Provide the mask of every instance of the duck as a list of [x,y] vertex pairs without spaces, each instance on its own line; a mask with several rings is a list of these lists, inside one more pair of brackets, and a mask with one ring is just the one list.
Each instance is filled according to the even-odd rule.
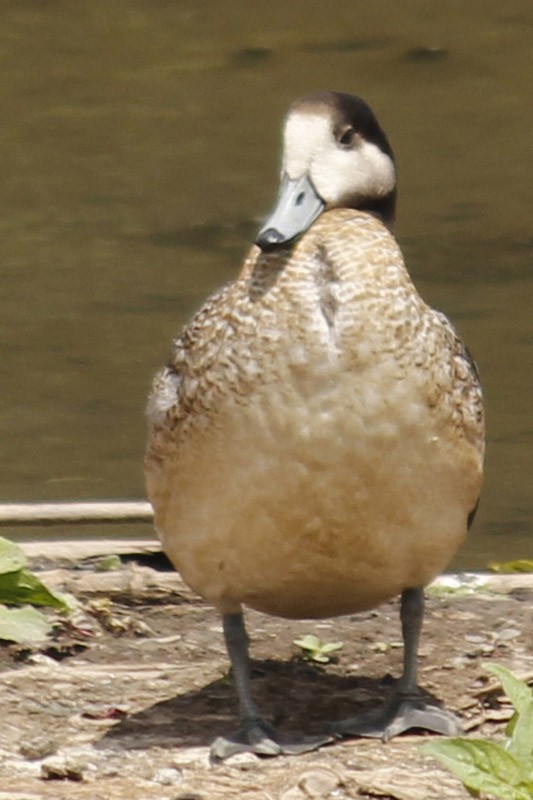
[[[186,583],[219,611],[241,714],[238,729],[215,738],[210,753],[216,761],[245,750],[269,756],[305,752],[342,737],[372,736],[387,739],[413,728],[454,736],[461,728],[456,716],[425,696],[417,684],[417,652],[424,612],[424,589],[449,563],[467,534],[477,507],[483,478],[484,422],[482,393],[476,364],[448,318],[422,300],[408,272],[393,231],[397,194],[396,162],[390,143],[370,106],[357,96],[331,91],[309,94],[290,105],[283,127],[283,150],[279,194],[236,278],[212,294],[175,340],[167,365],[156,375],[148,402],[148,442],[145,459],[147,489],[162,547]],[[325,724],[323,736],[286,736],[272,726],[254,701],[243,607],[288,619],[322,619],[369,610],[398,596],[404,648],[403,672],[391,696],[375,709]]]

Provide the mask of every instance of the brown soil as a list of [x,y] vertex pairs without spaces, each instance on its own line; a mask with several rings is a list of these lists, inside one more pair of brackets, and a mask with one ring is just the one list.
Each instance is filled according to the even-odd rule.
[[[84,606],[70,627],[61,629],[52,643],[39,649],[12,645],[1,648],[0,800],[58,799],[205,800],[224,798],[303,800],[310,798],[393,798],[397,800],[467,799],[469,795],[461,784],[418,750],[424,736],[406,735],[386,744],[373,740],[345,740],[304,756],[263,759],[250,755],[236,756],[215,767],[208,762],[208,744],[219,734],[234,729],[236,707],[218,615],[198,599],[172,573],[130,563],[113,572],[74,569],[70,566],[45,572],[47,584],[72,590]],[[248,611],[247,622],[252,641],[255,697],[266,716],[284,731],[321,732],[325,720],[339,719],[385,699],[402,667],[397,603],[389,603],[370,613],[319,622],[279,620]],[[533,590],[531,576],[523,576],[506,595],[481,591],[444,593],[429,597],[420,656],[420,684],[449,708],[458,712],[471,735],[500,736],[511,711],[481,666],[485,660],[500,663],[523,675],[533,676],[531,625]],[[312,632],[325,641],[344,641],[337,663],[321,667],[299,661],[293,639]]]

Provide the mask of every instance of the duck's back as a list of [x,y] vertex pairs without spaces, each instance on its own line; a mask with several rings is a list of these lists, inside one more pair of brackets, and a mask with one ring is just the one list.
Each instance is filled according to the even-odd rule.
[[241,602],[269,613],[298,617],[327,616],[368,608],[408,587],[424,585],[447,564],[461,542],[480,491],[483,430],[480,390],[474,368],[446,318],[426,306],[410,281],[394,238],[377,219],[366,213],[344,209],[324,213],[294,247],[264,254],[254,246],[237,281],[217,293],[193,319],[176,344],[171,363],[156,379],[149,407],[151,431],[146,463],[149,492],[164,548],[187,582],[224,612],[235,611]]

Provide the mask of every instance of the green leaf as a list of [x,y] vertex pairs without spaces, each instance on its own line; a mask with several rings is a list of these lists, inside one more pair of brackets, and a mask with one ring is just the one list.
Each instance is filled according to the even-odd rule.
[[335,642],[333,643],[327,643],[323,644],[320,648],[320,652],[324,654],[328,654],[334,652],[343,648],[344,644],[343,642]]
[[484,663],[482,666],[488,672],[494,675],[500,681],[505,692],[518,714],[522,714],[528,706],[533,697],[533,691],[526,683],[518,678],[510,671],[500,665]]
[[108,571],[119,570],[122,566],[122,561],[118,555],[108,555],[99,559],[95,564],[94,568],[96,572],[103,572]]
[[59,596],[48,590],[35,575],[24,568],[17,571],[0,574],[0,603],[11,605],[23,605],[28,604],[42,606],[48,606],[63,611],[68,609],[67,603]]
[[488,566],[493,572],[502,573],[528,573],[533,572],[533,560],[525,559],[516,560],[507,562],[491,562]]
[[428,743],[421,748],[423,752],[433,756],[453,772],[472,791],[493,795],[501,800],[531,800],[527,786],[522,780],[523,772],[516,760],[500,746],[490,741],[457,738],[444,741]]
[[27,559],[25,554],[21,548],[13,542],[2,537],[0,537],[0,575],[16,571],[26,566],[27,562]]
[[507,727],[507,731],[511,738],[505,739],[501,745],[485,740],[472,740],[461,737],[447,741],[433,742],[422,747],[423,751],[436,757],[462,780],[465,786],[473,792],[501,800],[533,800],[533,692],[525,683],[508,670],[498,665],[485,665],[485,669],[499,679],[507,695],[515,708],[515,714]]
[[505,728],[505,733],[508,738],[512,737],[517,722],[519,717],[518,713],[516,711],[508,722]]
[[314,635],[306,635],[299,639],[295,639],[293,643],[303,649],[311,651],[318,650],[320,649],[321,645],[320,639]]
[[315,635],[310,634],[298,639],[294,640],[293,643],[304,651],[303,658],[320,663],[328,663],[331,659],[330,654],[343,647],[343,642],[324,643]]
[[22,549],[16,544],[0,536],[0,602],[9,605],[30,605],[48,606],[63,611],[69,610],[69,604],[58,594],[52,592],[46,588],[36,576],[26,569],[27,559]]
[[528,778],[533,770],[533,699],[531,699],[527,707],[519,713],[518,718],[514,726],[512,737],[508,745],[508,751],[524,768],[523,777]]
[[51,629],[51,626],[43,615],[36,610],[30,607],[26,607],[19,609],[13,609],[0,606],[0,639],[20,643],[42,641],[46,639]]

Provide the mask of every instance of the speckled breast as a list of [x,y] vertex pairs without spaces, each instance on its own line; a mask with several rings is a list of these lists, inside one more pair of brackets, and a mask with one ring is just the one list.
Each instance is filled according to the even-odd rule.
[[234,611],[243,603],[265,612],[290,617],[324,617],[368,608],[410,586],[424,585],[448,563],[465,535],[467,516],[477,501],[481,482],[482,422],[479,417],[479,388],[450,325],[421,301],[408,276],[395,241],[377,220],[357,212],[336,211],[325,214],[290,252],[266,256],[253,249],[238,280],[204,307],[178,341],[171,366],[160,377],[151,402],[152,431],[147,456],[148,486],[164,548],[187,582],[224,612]]

